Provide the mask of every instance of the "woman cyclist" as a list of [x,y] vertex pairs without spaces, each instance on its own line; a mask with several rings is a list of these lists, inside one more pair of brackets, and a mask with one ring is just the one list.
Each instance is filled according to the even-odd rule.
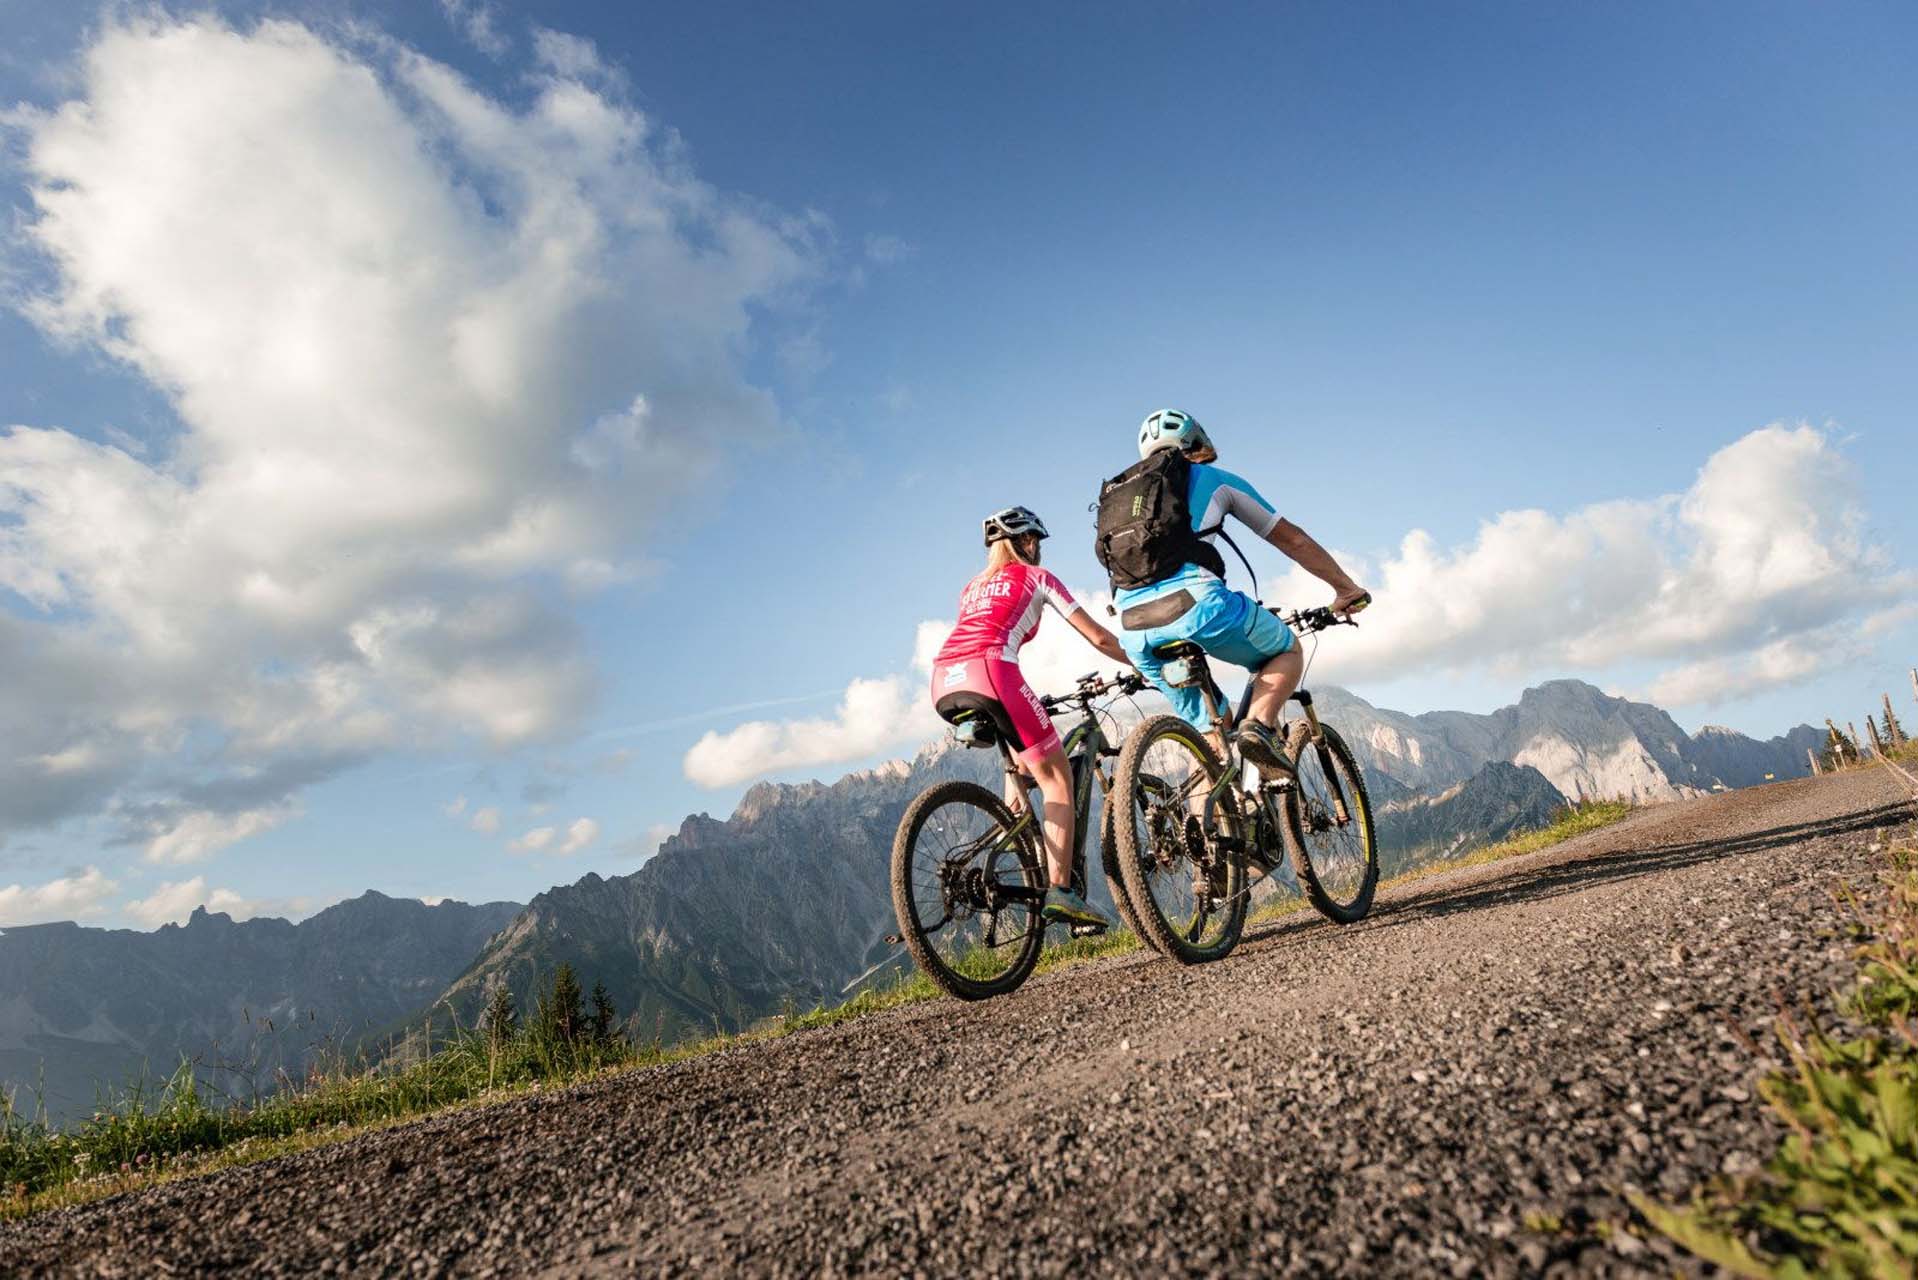
[[[1060,737],[1041,701],[1024,681],[1018,665],[1019,650],[1037,631],[1045,605],[1056,609],[1102,654],[1130,666],[1130,660],[1113,635],[1089,617],[1056,576],[1039,566],[1042,540],[1049,534],[1040,518],[1025,507],[1010,507],[982,521],[988,554],[987,567],[967,585],[960,599],[957,624],[935,659],[931,691],[937,713],[951,722],[968,712],[987,715],[1040,789],[1050,885],[1042,912],[1047,919],[1109,927],[1112,922],[1071,888],[1070,878],[1076,837],[1069,768]],[[1024,785],[1008,775],[1005,800],[1017,813],[1026,807]]]

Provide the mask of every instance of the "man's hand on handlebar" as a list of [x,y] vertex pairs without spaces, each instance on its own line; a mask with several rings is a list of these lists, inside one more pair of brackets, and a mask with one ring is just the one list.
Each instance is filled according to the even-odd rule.
[[1372,602],[1370,593],[1356,584],[1351,584],[1347,589],[1340,591],[1330,608],[1331,612],[1342,620],[1348,621]]

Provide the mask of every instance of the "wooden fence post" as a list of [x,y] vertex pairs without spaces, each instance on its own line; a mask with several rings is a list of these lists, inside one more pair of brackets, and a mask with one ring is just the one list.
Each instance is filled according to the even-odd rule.
[[1811,748],[1807,748],[1808,760],[1810,764],[1812,776],[1818,776],[1822,775],[1822,768],[1820,764],[1815,750]]

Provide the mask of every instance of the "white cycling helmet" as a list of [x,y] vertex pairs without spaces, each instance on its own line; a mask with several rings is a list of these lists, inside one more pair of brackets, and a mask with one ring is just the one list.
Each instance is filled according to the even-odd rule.
[[1028,534],[1035,534],[1042,539],[1050,536],[1042,521],[1034,512],[1022,506],[1014,506],[997,512],[982,521],[985,541],[988,546],[1002,539],[1016,538]]
[[1140,456],[1144,459],[1157,451],[1175,449],[1188,455],[1208,451],[1216,452],[1216,448],[1199,422],[1186,413],[1170,408],[1151,413],[1141,424],[1138,440]]

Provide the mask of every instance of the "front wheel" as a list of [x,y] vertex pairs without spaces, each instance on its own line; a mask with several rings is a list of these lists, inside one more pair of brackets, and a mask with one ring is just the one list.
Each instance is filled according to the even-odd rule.
[[1313,906],[1329,919],[1342,924],[1358,922],[1370,912],[1379,874],[1376,833],[1364,781],[1349,747],[1335,730],[1321,724],[1322,741],[1313,743],[1307,722],[1298,720],[1288,735],[1287,750],[1296,767],[1297,781],[1284,797],[1284,839],[1297,877]]
[[1221,958],[1234,948],[1242,932],[1247,906],[1243,847],[1237,830],[1220,831],[1223,794],[1214,796],[1224,769],[1201,732],[1176,716],[1162,716],[1146,721],[1129,735],[1120,756],[1111,797],[1119,868],[1141,936],[1155,949],[1188,965]]
[[1124,927],[1148,945],[1152,945],[1139,921],[1119,867],[1119,857],[1116,815],[1119,808],[1108,795],[1100,806],[1101,831],[1100,842],[1102,866],[1108,889]]
[[1036,966],[1046,928],[1041,912],[1046,885],[1037,848],[1036,824],[1030,815],[1016,820],[1002,800],[979,784],[950,780],[926,790],[907,807],[895,837],[891,861],[891,890],[902,939],[919,967],[941,988],[962,1000],[984,999],[1016,990]]

